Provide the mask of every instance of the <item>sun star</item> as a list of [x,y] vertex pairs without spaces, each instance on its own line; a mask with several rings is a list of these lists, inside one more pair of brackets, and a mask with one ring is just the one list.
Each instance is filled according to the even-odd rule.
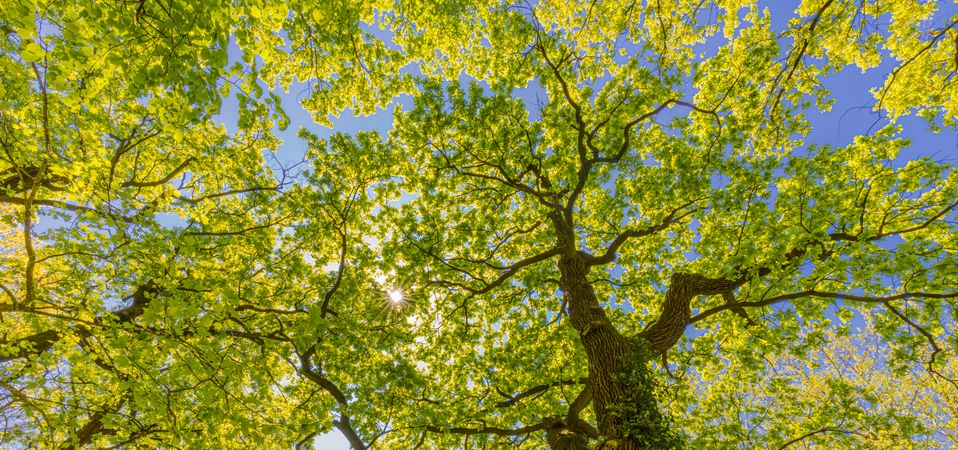
[[402,303],[404,299],[404,295],[402,291],[398,289],[391,289],[387,294],[389,300],[392,304],[396,305]]

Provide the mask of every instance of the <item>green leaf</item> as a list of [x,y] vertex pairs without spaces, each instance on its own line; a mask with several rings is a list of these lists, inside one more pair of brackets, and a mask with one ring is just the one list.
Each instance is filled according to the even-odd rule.
[[21,56],[24,61],[28,63],[34,63],[39,61],[43,59],[46,53],[42,47],[35,42],[29,42],[24,45],[21,51]]

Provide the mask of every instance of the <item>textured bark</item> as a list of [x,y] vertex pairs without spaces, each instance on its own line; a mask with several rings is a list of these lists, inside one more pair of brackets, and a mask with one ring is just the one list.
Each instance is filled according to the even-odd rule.
[[[570,211],[550,214],[557,236],[556,248],[562,252],[558,264],[560,274],[559,285],[568,309],[569,322],[578,333],[588,361],[588,392],[596,418],[597,428],[587,433],[584,427],[577,427],[578,409],[570,408],[570,415],[547,433],[547,439],[552,450],[566,449],[575,450],[588,448],[589,438],[599,438],[598,450],[635,450],[657,445],[669,445],[668,424],[658,413],[653,383],[640,374],[649,350],[660,353],[665,351],[677,342],[690,320],[690,301],[697,295],[727,293],[743,282],[709,278],[694,274],[675,273],[672,277],[659,320],[638,337],[648,341],[648,347],[622,335],[614,326],[600,305],[588,276],[590,267],[608,263],[608,258],[598,258],[578,250]],[[657,409],[651,415],[647,408]],[[629,415],[628,427],[624,415]],[[648,424],[635,422],[647,420]]]
[[[566,255],[559,262],[560,286],[568,306],[570,323],[578,332],[588,360],[589,386],[598,423],[598,433],[605,437],[623,441],[624,445],[619,445],[618,449],[628,449],[635,448],[622,440],[621,421],[611,412],[610,407],[623,404],[628,397],[629,387],[622,382],[623,363],[634,356],[632,345],[615,329],[598,302],[594,290],[587,277],[588,268],[579,255]],[[554,450],[561,448],[573,449],[586,448],[572,445],[583,445],[577,436],[568,436],[568,440],[562,441],[556,440],[556,444],[550,443]],[[560,442],[567,447],[559,447]]]
[[0,339],[0,346],[13,349],[12,353],[5,356],[0,356],[0,362],[4,362],[36,355],[48,351],[60,338],[60,333],[54,330],[49,330],[22,338],[10,341]]
[[639,335],[648,341],[651,350],[657,353],[664,353],[673,346],[681,337],[690,321],[691,315],[690,305],[693,298],[702,295],[715,295],[729,293],[744,282],[741,280],[714,279],[695,274],[689,274],[677,272],[671,276],[668,290],[666,292],[662,311],[659,318],[648,328]]
[[[636,397],[653,397],[653,392],[635,392],[649,386],[629,385],[623,376],[627,363],[642,363],[634,360],[640,357],[633,343],[619,333],[603,310],[587,277],[589,266],[579,253],[565,254],[559,262],[560,285],[569,310],[570,323],[578,332],[588,360],[589,382],[599,433],[605,440],[599,449],[633,450],[639,447],[636,442],[625,436],[622,420],[614,411]],[[671,277],[659,319],[639,336],[648,342],[650,350],[656,353],[664,353],[679,340],[690,320],[690,303],[696,296],[727,294],[742,284],[742,280],[713,279],[696,274],[676,273]],[[578,431],[569,420],[549,432],[547,438],[552,450],[575,450],[588,448],[588,435]]]
[[60,446],[60,450],[72,450],[88,446],[95,436],[103,431],[103,424],[102,420],[106,414],[104,411],[97,411],[90,415],[86,424],[76,432],[75,436]]
[[560,423],[553,428],[547,431],[547,442],[552,450],[590,450],[589,443],[589,436],[575,423],[572,424]]

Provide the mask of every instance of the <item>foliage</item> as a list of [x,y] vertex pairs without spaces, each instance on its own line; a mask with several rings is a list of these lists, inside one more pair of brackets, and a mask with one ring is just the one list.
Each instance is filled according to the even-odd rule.
[[624,435],[633,438],[640,449],[684,449],[684,436],[680,435],[673,426],[671,417],[663,413],[657,398],[661,391],[659,380],[649,361],[655,356],[643,341],[636,342],[637,356],[626,364],[623,376],[627,378],[627,384],[640,387],[632,391],[622,406],[613,412],[622,416]]
[[[767,353],[767,368],[762,377],[756,377],[753,371],[734,361],[727,361],[726,370],[736,383],[713,384],[710,377],[689,377],[690,384],[672,385],[691,407],[674,417],[681,429],[692,431],[691,446],[736,446],[757,447],[773,441],[782,445],[798,438],[811,445],[834,445],[847,448],[866,447],[882,448],[899,446],[906,442],[917,448],[936,448],[954,441],[954,416],[945,405],[953,404],[956,393],[951,383],[919,367],[912,367],[904,373],[892,376],[888,365],[893,359],[893,350],[879,341],[869,326],[857,333],[826,331],[820,350],[807,356]],[[955,364],[952,360],[942,365],[942,373],[953,379],[956,375]],[[811,338],[804,332],[799,338],[806,342]]]
[[[954,446],[958,428],[955,418],[958,173],[931,148],[915,148],[909,141],[921,127],[952,134],[958,124],[958,12],[942,2],[913,0],[811,0],[762,4],[747,0],[614,2],[352,1],[20,1],[0,3],[0,388],[0,446],[14,448],[303,448],[334,428],[358,448],[566,448],[872,446],[910,441],[916,447]],[[847,94],[831,92],[831,79],[862,71],[860,87],[877,122],[846,142],[814,143],[815,125]],[[311,125],[342,126],[339,115],[393,114],[388,132],[329,133]]]

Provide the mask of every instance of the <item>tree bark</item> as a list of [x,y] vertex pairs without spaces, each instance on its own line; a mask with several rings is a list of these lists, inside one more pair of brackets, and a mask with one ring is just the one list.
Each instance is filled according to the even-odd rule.
[[[615,407],[624,404],[630,396],[628,391],[634,387],[625,385],[622,375],[625,362],[637,356],[632,344],[615,329],[597,300],[594,290],[587,277],[588,268],[580,254],[563,255],[558,264],[560,275],[560,286],[568,307],[569,321],[578,333],[587,357],[589,381],[599,434],[607,440],[603,448],[614,448],[618,450],[629,450],[637,448],[623,436],[621,418],[613,412]],[[585,448],[579,439],[567,433],[568,440],[549,440],[553,450]]]
[[[665,295],[662,312],[657,320],[647,329],[641,333],[640,337],[648,341],[652,351],[658,354],[664,353],[677,343],[684,333],[685,329],[690,322],[691,314],[691,302],[694,297],[702,295],[713,295],[726,294],[730,295],[735,288],[743,283],[745,279],[735,280],[716,279],[694,274],[676,272],[671,276],[668,289]],[[744,310],[740,314],[745,315]]]
[[552,450],[591,450],[589,446],[589,435],[576,423],[568,424],[560,421],[556,426],[547,431],[546,439],[549,445]]

